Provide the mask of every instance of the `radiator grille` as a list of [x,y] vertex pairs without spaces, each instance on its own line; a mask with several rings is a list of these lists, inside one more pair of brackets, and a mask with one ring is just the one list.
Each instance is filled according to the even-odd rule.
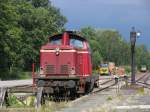
[[61,65],[61,70],[60,70],[62,74],[68,74],[69,72],[69,70],[68,65]]
[[46,74],[54,74],[55,72],[55,66],[53,65],[46,65],[46,71],[45,69]]

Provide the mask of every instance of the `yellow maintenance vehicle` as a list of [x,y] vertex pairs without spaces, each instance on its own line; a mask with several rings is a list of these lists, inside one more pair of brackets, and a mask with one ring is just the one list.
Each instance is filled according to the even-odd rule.
[[100,64],[99,67],[99,74],[102,75],[109,75],[109,68],[108,64]]

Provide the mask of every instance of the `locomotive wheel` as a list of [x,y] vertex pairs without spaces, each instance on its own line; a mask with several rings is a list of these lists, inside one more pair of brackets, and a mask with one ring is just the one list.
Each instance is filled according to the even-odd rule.
[[70,92],[67,88],[65,95],[65,100],[68,101],[69,101],[70,97],[69,99],[70,95]]
[[69,97],[70,95],[70,100],[74,100],[76,97],[76,89],[75,88],[71,88],[70,90],[70,94]]

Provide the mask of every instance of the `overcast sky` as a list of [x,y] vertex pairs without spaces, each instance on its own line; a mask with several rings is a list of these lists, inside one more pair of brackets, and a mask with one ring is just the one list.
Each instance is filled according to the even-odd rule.
[[129,30],[130,32],[132,26],[135,26],[138,31],[139,29],[142,33],[141,37],[138,39],[138,43],[145,43],[148,48],[150,52],[150,4],[150,0],[51,0],[53,5],[59,8],[63,15],[67,17],[68,21],[67,25],[66,23],[66,28],[69,29],[78,30],[86,26],[93,26],[91,27],[106,29],[106,28],[110,29],[114,29],[118,30],[123,37],[127,40],[129,40]]

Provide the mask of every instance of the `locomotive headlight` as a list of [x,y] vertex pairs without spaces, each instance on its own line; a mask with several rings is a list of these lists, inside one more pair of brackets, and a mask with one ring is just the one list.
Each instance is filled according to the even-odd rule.
[[40,77],[44,77],[44,71],[42,67],[40,69]]

